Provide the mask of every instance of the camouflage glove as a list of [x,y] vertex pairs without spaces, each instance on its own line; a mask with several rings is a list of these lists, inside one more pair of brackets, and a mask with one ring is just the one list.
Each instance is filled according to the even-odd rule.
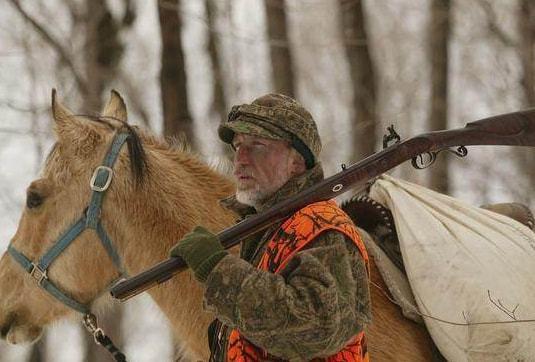
[[216,235],[201,226],[197,226],[193,231],[185,235],[183,239],[176,244],[170,251],[170,256],[175,257],[181,257],[192,270],[196,279],[201,282],[205,282],[208,276],[212,270],[227,253],[219,241]]

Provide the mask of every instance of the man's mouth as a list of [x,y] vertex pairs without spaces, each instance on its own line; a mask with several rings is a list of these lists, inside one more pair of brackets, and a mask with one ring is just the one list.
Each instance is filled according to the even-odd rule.
[[254,179],[252,175],[248,172],[240,171],[234,173],[235,178],[240,181],[245,180],[250,180]]

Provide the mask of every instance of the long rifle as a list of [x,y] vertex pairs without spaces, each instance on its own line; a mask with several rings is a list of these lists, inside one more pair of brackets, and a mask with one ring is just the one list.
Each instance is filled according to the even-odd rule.
[[[423,168],[433,163],[438,153],[447,150],[464,157],[468,153],[464,146],[477,145],[535,146],[535,109],[500,115],[469,123],[463,128],[425,133],[399,143],[399,136],[390,128],[390,136],[398,139],[393,145],[383,144],[386,148],[348,167],[343,167],[342,171],[276,205],[262,213],[258,214],[220,232],[217,236],[225,248],[233,247],[243,239],[277,222],[285,219],[298,210],[311,203],[331,199],[351,189],[361,190],[374,178],[408,160],[412,160],[413,166]],[[117,283],[110,291],[112,296],[123,301],[167,280],[177,273],[187,268],[183,259],[172,257],[131,278]]]

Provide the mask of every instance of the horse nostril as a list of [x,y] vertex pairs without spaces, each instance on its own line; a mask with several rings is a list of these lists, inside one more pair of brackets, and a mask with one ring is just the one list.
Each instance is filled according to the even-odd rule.
[[7,325],[3,327],[0,331],[0,337],[1,339],[5,339],[7,335],[7,333],[9,330],[9,325]]
[[5,323],[0,330],[0,337],[3,339],[5,339],[15,319],[15,315],[14,314],[10,314],[7,318]]
[[9,323],[5,325],[0,329],[0,338],[5,339],[10,328],[10,323]]

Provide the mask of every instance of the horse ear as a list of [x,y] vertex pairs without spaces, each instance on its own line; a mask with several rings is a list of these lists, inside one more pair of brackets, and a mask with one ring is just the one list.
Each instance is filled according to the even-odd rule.
[[56,123],[56,130],[66,124],[72,121],[74,118],[73,112],[61,104],[57,99],[56,89],[52,89],[52,111],[54,119]]
[[59,102],[56,95],[56,90],[52,89],[52,112],[55,123],[54,128],[59,141],[65,141],[67,144],[75,146],[79,149],[81,153],[85,153],[86,150],[93,149],[96,143],[100,141],[102,137],[99,133],[96,127],[90,124],[86,121],[80,119],[71,111]]
[[102,116],[117,119],[123,122],[127,122],[127,112],[125,103],[121,95],[116,90],[112,90],[111,93],[110,98],[102,113]]

